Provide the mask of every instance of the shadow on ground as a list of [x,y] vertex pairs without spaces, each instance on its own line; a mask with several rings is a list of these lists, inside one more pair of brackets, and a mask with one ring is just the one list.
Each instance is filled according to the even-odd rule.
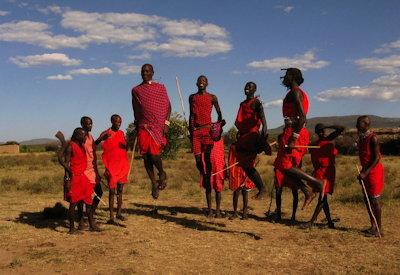
[[[184,227],[190,229],[201,231],[212,231],[231,234],[242,234],[250,237],[256,240],[261,240],[261,236],[251,232],[230,230],[222,228],[227,226],[223,223],[211,222],[205,221],[201,221],[184,217],[177,217],[175,213],[196,214],[202,214],[203,216],[203,212],[200,208],[192,207],[176,207],[162,206],[158,205],[156,210],[154,205],[134,203],[133,205],[138,208],[131,208],[125,209],[125,213],[132,215],[143,216],[161,220],[166,223],[171,222]],[[174,215],[168,215],[160,213],[160,211],[166,211]]]
[[60,203],[56,203],[54,207],[46,207],[43,211],[39,212],[21,212],[18,217],[13,221],[17,223],[27,224],[35,227],[36,228],[41,229],[48,228],[57,231],[57,227],[61,227],[68,228],[66,221],[67,215],[67,209]]

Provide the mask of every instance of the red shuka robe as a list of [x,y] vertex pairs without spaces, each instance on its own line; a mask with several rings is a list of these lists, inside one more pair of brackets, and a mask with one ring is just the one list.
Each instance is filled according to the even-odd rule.
[[320,148],[310,149],[312,163],[314,168],[313,176],[318,179],[323,180],[327,180],[325,186],[324,193],[332,195],[334,190],[335,178],[336,173],[335,164],[335,157],[338,152],[334,145],[332,141],[326,140],[318,140],[315,146],[320,146]]
[[[380,153],[378,157],[380,161],[371,169],[367,177],[364,181],[367,192],[369,196],[376,197],[380,196],[384,186],[384,168],[380,160],[381,156]],[[359,156],[360,162],[363,168],[369,167],[372,161],[371,140],[372,137],[375,136],[375,133],[371,132],[364,138],[360,137],[358,146],[359,148]]]
[[71,182],[71,186],[70,191],[68,194],[71,203],[76,203],[82,201],[86,204],[91,205],[92,203],[93,186],[85,174],[85,171],[87,167],[87,158],[86,154],[85,149],[74,142],[70,140],[71,151],[70,168],[72,173]]
[[128,156],[126,148],[126,141],[124,133],[120,130],[115,132],[108,128],[107,132],[110,136],[102,144],[103,151],[102,158],[103,163],[108,172],[105,176],[107,176],[108,183],[110,189],[114,189],[118,183],[127,183],[127,177],[129,172],[130,164],[129,166]]

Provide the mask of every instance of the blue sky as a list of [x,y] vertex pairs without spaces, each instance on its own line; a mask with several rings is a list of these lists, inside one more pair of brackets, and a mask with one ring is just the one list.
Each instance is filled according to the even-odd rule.
[[180,112],[180,105],[175,83],[175,76],[179,76],[187,110],[187,98],[195,89],[196,78],[202,73],[209,77],[209,91],[217,95],[225,118],[229,126],[233,124],[239,104],[243,99],[243,87],[248,80],[256,82],[265,107],[269,127],[276,127],[282,124],[280,104],[286,90],[280,84],[281,68],[292,66],[302,68],[305,80],[303,87],[309,94],[311,102],[310,117],[369,113],[384,116],[399,117],[400,81],[400,20],[400,1],[190,1],[11,1],[1,0],[0,5],[0,141],[15,140],[19,141],[33,138],[52,137],[57,130],[63,130],[68,137],[83,115],[92,116],[94,123],[94,136],[109,126],[109,117],[115,112],[123,117],[123,129],[133,118],[130,100],[130,88],[140,82],[140,65],[151,62],[155,69],[155,79],[166,85],[175,111]]

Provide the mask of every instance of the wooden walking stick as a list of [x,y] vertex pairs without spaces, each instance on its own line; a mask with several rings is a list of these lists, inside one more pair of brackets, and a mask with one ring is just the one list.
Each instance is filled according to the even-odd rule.
[[[319,149],[320,147],[321,146],[306,145],[293,145],[295,146],[291,146],[291,148],[302,148],[315,149]],[[287,148],[290,146],[286,145],[285,144],[285,148]]]
[[135,138],[133,146],[131,158],[129,170],[127,177],[127,181],[130,182],[130,177],[132,169],[132,166],[135,154],[135,150],[137,143],[137,138],[135,135]]
[[[377,229],[379,238],[383,237],[381,235],[380,229],[377,222],[376,218],[372,210],[372,209],[368,195],[366,189],[363,179],[359,178],[363,191],[363,193],[366,199],[369,210],[373,219],[375,225]],[[360,170],[357,164],[356,166],[358,173],[359,176],[360,174]]]

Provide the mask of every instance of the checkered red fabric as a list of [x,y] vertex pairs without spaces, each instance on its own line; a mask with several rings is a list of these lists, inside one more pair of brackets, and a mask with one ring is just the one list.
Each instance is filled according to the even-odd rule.
[[138,112],[135,118],[138,122],[140,128],[146,128],[150,133],[159,146],[163,147],[166,143],[166,139],[163,133],[165,125],[165,121],[167,118],[170,101],[165,86],[155,82],[143,83],[137,86],[132,89],[132,97],[135,108]]
[[[211,153],[210,157],[211,161],[211,174],[221,171],[225,168],[224,142],[221,138],[220,140],[214,143]],[[222,172],[210,177],[211,187],[218,192],[221,192],[223,188],[224,181],[226,173]],[[201,176],[200,182],[200,186],[203,187],[203,179]],[[204,157],[204,153],[202,156],[204,168],[205,169]]]
[[198,127],[206,125],[211,124],[212,104],[212,97],[210,93],[206,92],[205,92],[201,94],[197,93],[192,96],[191,104],[190,109],[191,107],[192,120],[192,124],[194,127]]

